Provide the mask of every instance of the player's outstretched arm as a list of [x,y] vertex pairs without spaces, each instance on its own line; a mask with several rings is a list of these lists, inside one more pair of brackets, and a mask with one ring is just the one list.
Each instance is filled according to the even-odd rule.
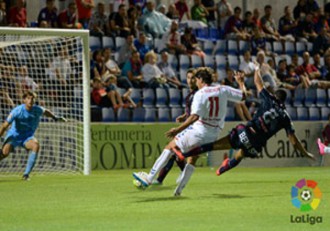
[[244,82],[244,78],[245,76],[244,72],[243,72],[237,71],[239,72],[235,72],[234,78],[235,77],[237,84],[238,82],[239,87],[242,92],[242,100],[245,100],[247,95],[247,92],[246,87]]
[[182,131],[195,122],[199,119],[199,116],[195,114],[192,114],[178,127],[170,129],[169,131],[165,133],[166,137],[169,138],[174,138],[175,136],[176,135]]
[[261,80],[260,67],[258,66],[256,66],[254,77],[254,82],[257,90],[259,94],[259,92],[261,92],[264,87],[262,79]]
[[302,144],[295,134],[293,133],[294,134],[289,134],[288,137],[290,142],[291,142],[295,149],[299,150],[299,151],[305,155],[305,157],[307,157],[311,159],[315,160],[315,159],[314,155],[308,152],[302,145]]
[[4,133],[8,128],[10,124],[6,121],[1,125],[0,130],[0,136],[1,138]]
[[57,122],[67,122],[67,120],[63,117],[57,116],[52,112],[50,110],[46,109],[44,113],[45,116],[48,117],[49,117],[53,119]]

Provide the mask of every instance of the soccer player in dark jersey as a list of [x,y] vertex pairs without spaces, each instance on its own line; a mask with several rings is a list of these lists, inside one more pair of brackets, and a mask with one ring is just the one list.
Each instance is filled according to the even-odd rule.
[[261,100],[261,105],[251,120],[246,125],[240,124],[233,129],[232,130],[229,135],[214,142],[205,144],[199,147],[197,147],[186,153],[182,153],[177,150],[173,150],[180,159],[184,159],[184,158],[213,150],[239,149],[238,151],[232,159],[225,159],[217,171],[217,175],[220,175],[238,165],[244,157],[256,158],[258,154],[266,144],[268,140],[280,130],[285,129],[289,140],[293,146],[307,157],[314,159],[314,155],[308,152],[302,145],[302,144],[295,134],[295,133],[291,119],[285,108],[286,91],[281,90],[277,90],[274,96],[264,88],[263,83],[261,79],[259,67],[258,66],[255,72],[254,81]]
[[[182,123],[183,122],[190,116],[191,106],[193,99],[194,95],[197,91],[198,89],[196,84],[196,80],[193,73],[195,69],[188,69],[186,75],[187,79],[187,83],[190,91],[188,95],[186,96],[185,101],[185,113],[181,115],[176,118],[176,122]],[[158,177],[152,184],[154,185],[161,184],[171,169],[175,160],[182,172],[184,168],[186,164],[187,163],[183,160],[179,160],[174,155],[168,162],[164,168],[160,170]],[[198,158],[198,156],[195,156],[188,159],[188,163],[194,165],[196,161]]]

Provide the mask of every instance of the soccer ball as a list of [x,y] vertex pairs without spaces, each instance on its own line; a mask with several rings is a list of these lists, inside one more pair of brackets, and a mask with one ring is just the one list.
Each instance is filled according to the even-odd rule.
[[139,181],[135,179],[133,179],[133,184],[137,189],[144,190],[145,188],[145,186]]
[[312,196],[310,190],[306,189],[302,191],[301,194],[301,198],[305,201],[306,201],[310,200]]

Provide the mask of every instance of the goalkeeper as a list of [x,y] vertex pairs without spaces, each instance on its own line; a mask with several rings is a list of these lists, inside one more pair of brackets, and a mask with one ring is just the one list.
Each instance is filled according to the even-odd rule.
[[24,174],[22,178],[24,180],[29,180],[29,175],[35,165],[40,146],[38,140],[33,136],[38,126],[42,115],[52,118],[56,121],[66,122],[65,118],[56,116],[50,111],[40,106],[34,104],[37,97],[35,93],[31,91],[27,91],[23,96],[23,104],[20,105],[14,108],[9,115],[4,123],[0,126],[0,138],[11,124],[10,128],[6,135],[4,143],[0,152],[0,161],[8,156],[10,152],[14,151],[14,148],[18,146],[24,147],[26,150],[30,151],[26,168]]

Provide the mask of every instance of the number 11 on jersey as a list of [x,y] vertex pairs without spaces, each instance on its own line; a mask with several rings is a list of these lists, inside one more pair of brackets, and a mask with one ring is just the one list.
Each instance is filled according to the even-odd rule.
[[210,97],[208,98],[210,103],[209,117],[211,118],[218,117],[219,113],[219,97]]

